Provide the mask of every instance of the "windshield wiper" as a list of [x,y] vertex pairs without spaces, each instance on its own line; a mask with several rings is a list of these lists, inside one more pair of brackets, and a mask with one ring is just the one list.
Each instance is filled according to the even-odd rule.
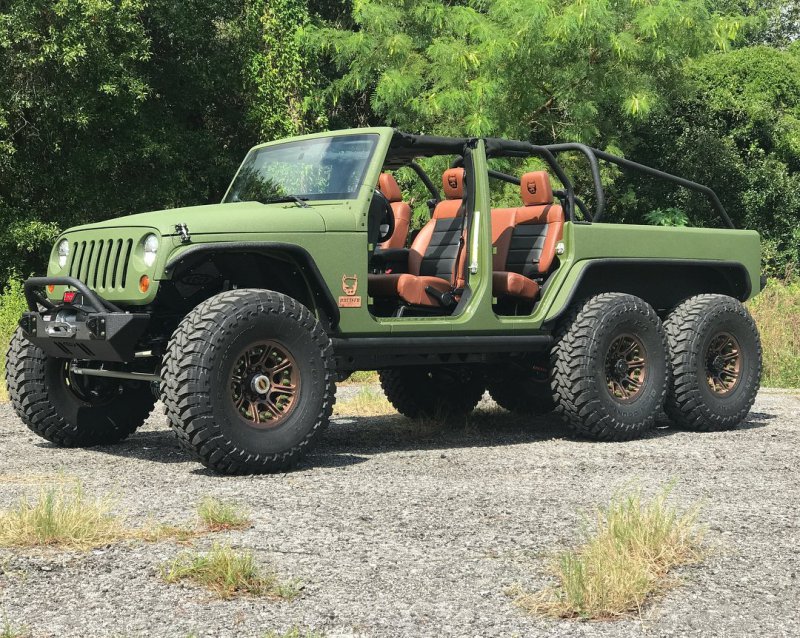
[[307,208],[310,206],[306,203],[308,199],[293,195],[285,195],[283,196],[276,196],[259,199],[258,201],[265,204],[272,203],[296,203],[300,207]]

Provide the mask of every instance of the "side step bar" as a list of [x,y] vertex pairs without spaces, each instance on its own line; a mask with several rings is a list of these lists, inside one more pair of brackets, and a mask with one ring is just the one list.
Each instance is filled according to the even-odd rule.
[[552,335],[505,335],[501,336],[463,336],[419,337],[413,336],[334,338],[332,340],[339,368],[344,370],[373,369],[404,365],[427,365],[484,362],[494,358],[502,360],[512,354],[542,352],[549,349],[553,342]]

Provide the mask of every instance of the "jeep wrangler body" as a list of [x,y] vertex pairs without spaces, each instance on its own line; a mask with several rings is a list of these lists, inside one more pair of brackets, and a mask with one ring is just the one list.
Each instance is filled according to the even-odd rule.
[[[704,186],[577,144],[538,146],[524,142],[408,135],[389,128],[366,128],[308,135],[256,146],[245,158],[222,203],[139,214],[69,229],[56,240],[45,275],[24,283],[29,307],[9,348],[7,382],[17,414],[37,433],[61,445],[92,445],[120,440],[141,425],[159,395],[180,442],[208,467],[228,473],[273,471],[291,466],[309,448],[330,417],[337,380],[356,370],[378,369],[388,398],[405,415],[467,413],[487,389],[501,406],[534,414],[557,410],[578,434],[601,439],[622,440],[644,433],[663,406],[677,424],[696,429],[731,427],[746,417],[758,387],[762,360],[758,335],[742,303],[760,291],[760,242],[755,231],[735,230],[715,194]],[[604,197],[598,161],[673,182],[704,195],[728,228],[682,228],[603,223]],[[409,232],[410,209],[389,170],[411,168],[430,195],[430,218],[418,233]],[[580,153],[588,162],[594,182],[591,211],[556,158],[562,153]],[[489,168],[496,158],[537,158],[547,169],[516,176]],[[520,202],[509,208],[491,207],[493,184],[520,185]],[[416,160],[443,157],[451,165],[442,178],[442,191]]]

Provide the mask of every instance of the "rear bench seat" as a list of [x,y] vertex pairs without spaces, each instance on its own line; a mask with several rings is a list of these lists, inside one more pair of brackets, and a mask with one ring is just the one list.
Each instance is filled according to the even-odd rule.
[[521,179],[520,189],[523,207],[492,210],[492,241],[497,250],[493,258],[493,297],[510,297],[533,300],[538,296],[541,282],[550,269],[554,260],[557,242],[562,238],[564,219],[563,207],[553,204],[553,194],[548,173],[544,171],[528,172]]

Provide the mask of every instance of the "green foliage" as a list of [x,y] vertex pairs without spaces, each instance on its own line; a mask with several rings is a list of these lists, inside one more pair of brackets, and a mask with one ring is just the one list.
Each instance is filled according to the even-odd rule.
[[243,0],[190,0],[178,4],[165,0],[58,0],[13,0],[0,6],[0,226],[14,230],[0,244],[0,278],[6,279],[12,266],[23,274],[43,269],[47,245],[55,229],[143,210],[218,200],[253,136],[247,131],[242,100],[242,33],[234,26],[242,12]]
[[663,226],[682,227],[688,225],[688,217],[684,211],[676,208],[665,208],[651,211],[645,214],[645,219],[649,224]]
[[245,17],[252,53],[246,67],[246,76],[251,118],[263,138],[289,136],[303,133],[309,128],[325,128],[326,118],[322,112],[314,110],[317,103],[310,96],[310,77],[305,70],[308,61],[301,50],[298,35],[309,19],[307,0],[252,0],[246,3]]
[[[125,0],[9,0],[0,4],[0,197],[0,278],[43,271],[51,241],[61,228],[145,210],[218,201],[247,148],[259,141],[332,127],[385,124],[427,133],[507,136],[539,142],[578,140],[712,185],[739,226],[757,229],[763,236],[765,273],[785,277],[800,260],[800,15],[799,0],[393,0]],[[662,211],[683,210],[693,226],[719,224],[705,200],[680,189],[603,166],[610,221],[680,224],[684,218]],[[427,192],[410,171],[398,171],[399,183],[413,204],[416,226],[427,217]],[[566,154],[560,158],[589,207],[594,204],[584,161]],[[493,182],[492,205],[515,205],[519,198],[513,187]],[[446,162],[436,158],[423,163],[433,176],[441,173]],[[529,162],[507,167],[518,174],[539,167]]]
[[[783,276],[800,258],[800,81],[800,44],[784,50],[759,46],[705,56],[689,63],[682,81],[673,87],[670,108],[644,125],[635,127],[631,153],[639,160],[709,185],[716,191],[737,226],[758,230],[764,239],[764,269],[768,275]],[[634,206],[620,204],[613,189],[610,195],[611,219],[635,221],[635,209],[675,207],[689,212],[692,225],[719,225],[719,220],[705,198],[654,180],[633,180],[638,198]]]
[[643,118],[663,104],[662,92],[688,57],[731,46],[745,21],[744,17],[713,13],[712,4],[699,0],[625,0],[611,4],[603,0],[468,0],[444,4],[436,0],[363,0],[354,6],[355,29],[307,28],[306,41],[312,50],[331,57],[339,73],[327,86],[327,96],[333,106],[346,99],[366,105],[377,117],[405,129],[448,134],[501,135],[539,140],[561,138],[594,141],[613,133],[624,120]]

